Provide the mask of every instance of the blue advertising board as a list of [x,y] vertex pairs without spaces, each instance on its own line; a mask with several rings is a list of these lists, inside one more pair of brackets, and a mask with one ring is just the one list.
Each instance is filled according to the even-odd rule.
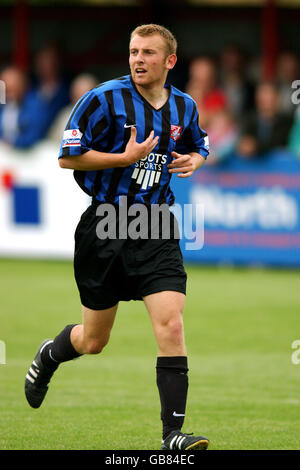
[[[201,263],[223,263],[289,266],[300,267],[300,162],[289,154],[279,152],[258,160],[244,161],[235,157],[220,166],[205,165],[190,178],[172,177],[172,188],[176,197],[176,203],[182,207],[186,205],[203,205],[204,213],[204,242],[202,248],[193,249],[189,239],[182,232],[181,247],[185,261]],[[200,217],[198,224],[193,211],[194,233],[202,230]]]

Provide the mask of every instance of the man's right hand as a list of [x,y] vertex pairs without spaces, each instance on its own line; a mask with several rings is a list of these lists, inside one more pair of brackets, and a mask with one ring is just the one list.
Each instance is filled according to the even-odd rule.
[[158,142],[159,138],[157,135],[154,139],[154,131],[152,130],[149,136],[146,140],[141,143],[136,142],[137,130],[133,125],[131,128],[131,135],[129,140],[126,146],[125,151],[122,156],[124,166],[128,166],[142,159],[148,155],[154,149]]

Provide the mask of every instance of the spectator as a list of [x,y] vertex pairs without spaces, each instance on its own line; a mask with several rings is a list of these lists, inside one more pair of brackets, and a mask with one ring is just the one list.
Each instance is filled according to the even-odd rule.
[[205,164],[214,165],[226,161],[234,152],[236,147],[238,136],[238,130],[237,125],[231,114],[226,110],[222,110],[212,116],[209,125],[206,130],[209,137],[210,147],[210,157]]
[[28,80],[26,74],[14,66],[9,66],[4,69],[0,75],[0,79],[5,83],[6,89],[6,104],[0,107],[0,139],[18,148],[27,148],[34,144],[40,139],[44,137],[45,131],[44,108],[33,99],[32,95],[28,91]]
[[276,80],[278,85],[279,91],[280,108],[283,112],[293,114],[295,110],[295,106],[292,102],[291,96],[294,90],[292,88],[292,82],[300,79],[300,71],[299,60],[298,56],[293,53],[289,51],[285,51],[280,54],[277,63],[277,75]]
[[58,145],[60,145],[62,137],[63,132],[72,109],[79,99],[87,92],[96,86],[97,86],[97,82],[96,78],[92,75],[86,74],[81,74],[75,78],[71,84],[70,91],[70,97],[71,103],[60,111],[60,112],[52,125],[48,134],[48,138],[54,142]]
[[220,61],[220,84],[222,89],[225,94],[228,103],[228,107],[230,111],[236,119],[239,119],[247,112],[254,108],[254,87],[247,76],[246,57],[240,48],[236,45],[232,44],[224,48],[221,54]]
[[237,148],[238,152],[242,158],[260,157],[274,149],[287,146],[288,138],[292,123],[292,118],[288,115],[281,113],[279,105],[279,95],[276,86],[270,82],[262,82],[257,87],[255,97],[256,108],[254,112],[248,115],[242,124],[241,135]]
[[52,124],[58,113],[61,109],[69,104],[69,86],[62,75],[61,66],[60,52],[56,44],[49,44],[38,51],[34,61],[34,68],[37,84],[31,89],[32,100],[35,100],[43,106],[45,110],[45,123],[46,127],[45,132],[47,132]]
[[208,126],[211,118],[214,114],[226,108],[227,104],[226,98],[223,92],[217,87],[217,76],[215,63],[212,59],[204,57],[195,58],[190,65],[189,72],[189,79],[186,90],[192,97],[196,101],[198,109],[200,126],[206,129]]
[[48,134],[48,138],[57,144],[60,145],[63,132],[69,117],[73,108],[77,102],[83,95],[96,86],[98,82],[96,78],[92,75],[88,74],[81,74],[76,77],[71,84],[70,91],[70,99],[71,103],[67,106],[61,110],[51,127]]

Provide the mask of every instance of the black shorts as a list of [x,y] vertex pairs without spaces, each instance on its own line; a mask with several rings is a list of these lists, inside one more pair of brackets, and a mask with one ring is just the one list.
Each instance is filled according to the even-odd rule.
[[[96,232],[96,227],[102,217],[96,216],[97,205],[92,204],[82,215],[75,233],[75,246],[74,267],[76,283],[78,287],[82,305],[94,310],[99,310],[109,308],[121,301],[140,300],[147,295],[167,290],[186,293],[186,275],[183,265],[183,261],[178,238],[161,239],[99,239]],[[174,214],[170,213],[172,223],[177,224]]]

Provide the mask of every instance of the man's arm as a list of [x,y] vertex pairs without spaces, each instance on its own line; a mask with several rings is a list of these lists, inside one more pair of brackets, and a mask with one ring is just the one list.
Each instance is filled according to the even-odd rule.
[[192,116],[190,124],[184,131],[179,141],[176,145],[176,149],[179,152],[173,151],[171,154],[174,159],[168,166],[169,170],[169,173],[176,173],[178,177],[185,178],[190,176],[203,165],[209,152],[208,136],[204,130],[199,127],[199,117],[196,102],[192,100]]
[[75,156],[64,156],[59,159],[59,164],[61,168],[77,170],[85,171],[89,171],[121,167],[127,165],[123,165],[124,159],[124,154],[113,154],[95,151],[96,150],[91,150],[81,155]]
[[137,132],[135,127],[131,127],[131,136],[127,144],[124,152],[119,154],[106,153],[93,150],[90,150],[82,155],[74,156],[64,156],[59,159],[59,164],[61,168],[74,169],[74,170],[89,171],[98,170],[121,167],[127,167],[148,155],[154,149],[158,142],[158,136],[154,138],[154,131],[152,131],[147,139],[141,143],[136,142],[136,138]]
[[177,177],[185,178],[190,176],[204,164],[205,160],[203,156],[196,152],[192,152],[188,154],[180,154],[176,152],[171,152],[174,159],[172,163],[168,165],[169,173],[178,173]]

